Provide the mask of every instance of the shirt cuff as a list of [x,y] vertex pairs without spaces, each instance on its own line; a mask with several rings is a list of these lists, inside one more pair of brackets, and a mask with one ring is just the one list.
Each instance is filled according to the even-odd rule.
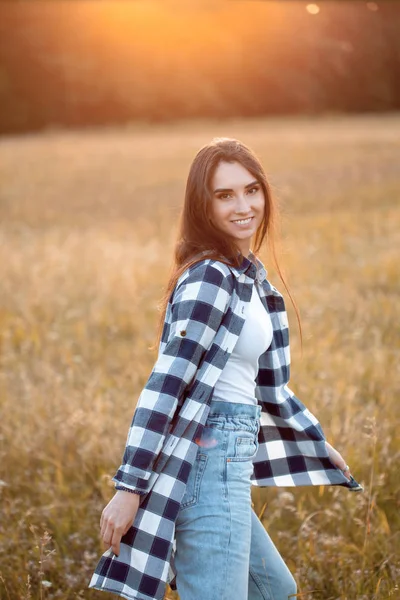
[[141,495],[147,494],[145,493],[147,492],[140,490],[128,488],[122,485],[118,484],[116,484],[115,487],[116,490],[127,491],[125,492],[133,493]]

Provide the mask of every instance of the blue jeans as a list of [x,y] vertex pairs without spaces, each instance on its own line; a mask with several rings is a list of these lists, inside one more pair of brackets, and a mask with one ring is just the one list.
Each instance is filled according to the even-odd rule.
[[287,600],[292,594],[296,594],[296,584],[289,570],[251,506],[251,486],[250,477],[253,471],[252,459],[258,448],[258,435],[261,409],[259,405],[251,405],[211,401],[209,414],[201,438],[197,440],[199,448],[195,462],[191,470],[176,522],[176,546],[175,559],[177,591],[181,600]]

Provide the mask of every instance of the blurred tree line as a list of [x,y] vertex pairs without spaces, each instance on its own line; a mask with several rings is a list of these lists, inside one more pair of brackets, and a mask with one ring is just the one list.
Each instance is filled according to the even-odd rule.
[[79,126],[115,123],[136,120],[159,121],[185,117],[208,116],[224,117],[333,111],[385,111],[398,109],[400,105],[400,3],[393,1],[365,2],[361,0],[320,1],[310,6],[310,2],[262,2],[225,0],[219,3],[192,4],[191,8],[166,3],[161,7],[153,2],[80,2],[4,2],[0,4],[0,133],[20,132],[54,126]]

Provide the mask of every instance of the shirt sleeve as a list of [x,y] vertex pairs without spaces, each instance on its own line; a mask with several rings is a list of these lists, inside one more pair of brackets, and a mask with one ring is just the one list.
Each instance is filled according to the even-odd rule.
[[232,291],[232,282],[215,263],[208,261],[199,261],[181,276],[169,301],[157,360],[139,397],[128,435],[122,463],[113,479],[117,483],[121,483],[128,488],[146,492],[153,465],[162,448],[171,421],[186,389],[190,385],[205,354],[212,345],[217,331],[228,310]]

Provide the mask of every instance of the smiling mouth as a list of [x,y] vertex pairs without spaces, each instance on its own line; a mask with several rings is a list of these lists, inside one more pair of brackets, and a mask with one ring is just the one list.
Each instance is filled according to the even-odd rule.
[[246,219],[235,220],[231,222],[233,222],[239,224],[246,224],[251,222],[251,220],[255,217],[250,217]]

